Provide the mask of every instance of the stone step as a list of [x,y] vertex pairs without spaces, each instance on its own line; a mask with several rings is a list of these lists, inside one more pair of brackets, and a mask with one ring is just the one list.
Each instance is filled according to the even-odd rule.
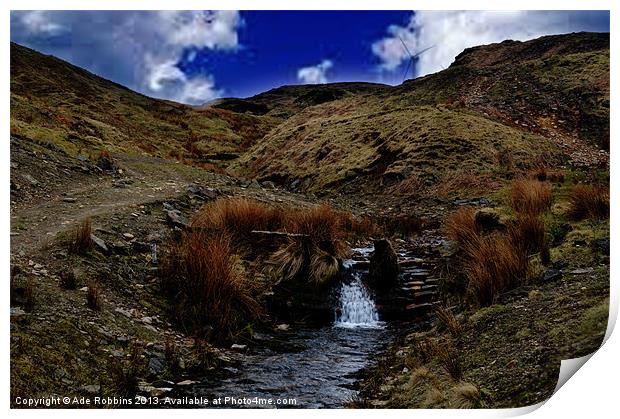
[[426,262],[422,259],[418,258],[412,258],[408,259],[405,259],[399,260],[399,265],[402,267],[419,266],[425,263]]
[[407,287],[414,286],[422,286],[426,284],[426,282],[424,281],[403,281],[403,286]]
[[438,285],[433,284],[431,285],[425,285],[420,288],[423,290],[436,290],[438,287]]
[[440,279],[439,278],[431,277],[432,278],[428,278],[425,280],[426,284],[434,284],[438,285],[440,281]]
[[427,303],[416,303],[408,305],[405,308],[406,311],[416,311],[431,310],[433,307],[433,303],[429,302],[425,302]]
[[436,293],[435,291],[422,291],[418,292],[415,292],[413,295],[414,298],[419,299],[429,299],[433,296],[437,294]]

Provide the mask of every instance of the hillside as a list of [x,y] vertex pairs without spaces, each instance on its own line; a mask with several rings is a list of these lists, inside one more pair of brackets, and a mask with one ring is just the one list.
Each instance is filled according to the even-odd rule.
[[239,174],[301,186],[310,191],[323,191],[335,188],[346,190],[374,190],[387,186],[393,191],[412,192],[424,187],[439,189],[462,189],[470,184],[485,190],[514,167],[524,169],[540,163],[555,164],[564,162],[584,166],[606,165],[607,153],[599,150],[609,148],[609,34],[581,33],[546,37],[526,42],[511,41],[468,49],[462,53],[448,69],[372,95],[352,95],[304,109],[270,132],[239,159],[235,166]]
[[73,156],[78,153],[87,154],[102,150],[117,152],[145,154],[160,157],[174,157],[196,163],[215,162],[233,157],[263,136],[276,122],[273,118],[233,113],[222,109],[197,109],[176,103],[149,98],[51,56],[47,56],[13,43],[11,47],[11,133],[55,145]]

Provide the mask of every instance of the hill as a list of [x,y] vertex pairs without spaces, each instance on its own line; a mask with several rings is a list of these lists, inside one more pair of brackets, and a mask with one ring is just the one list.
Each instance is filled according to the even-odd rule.
[[231,112],[223,109],[197,109],[177,103],[149,98],[54,57],[45,55],[11,42],[11,133],[47,143],[51,143],[72,155],[79,153],[86,154],[102,150],[116,152],[146,154],[159,157],[174,157],[196,163],[215,162],[235,156],[263,136],[277,121],[270,117],[261,117]]
[[400,86],[381,90],[371,95],[352,95],[303,109],[272,130],[234,164],[238,174],[304,187],[312,191],[324,191],[336,188],[344,191],[379,190],[388,187],[393,192],[414,192],[425,188],[462,190],[470,185],[483,190],[494,184],[514,168],[523,169],[539,164],[569,163],[588,166],[606,164],[607,154],[599,149],[609,148],[609,34],[579,33],[546,37],[526,42],[509,41],[465,50],[446,71],[406,82]]

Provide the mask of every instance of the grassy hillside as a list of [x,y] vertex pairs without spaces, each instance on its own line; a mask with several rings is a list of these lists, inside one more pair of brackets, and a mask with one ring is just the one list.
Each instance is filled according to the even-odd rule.
[[606,159],[598,154],[598,148],[607,148],[609,139],[609,34],[583,33],[542,38],[527,42],[511,41],[469,49],[463,52],[447,70],[368,95],[351,95],[304,109],[273,130],[235,163],[238,173],[260,178],[301,185],[312,192],[341,187],[345,190],[389,188],[393,191],[418,191],[422,188],[445,189],[474,185],[484,189],[512,175],[514,170],[524,170],[535,165],[564,162],[597,165]]
[[216,161],[242,151],[264,135],[276,122],[273,118],[233,113],[222,109],[197,109],[176,103],[149,98],[51,56],[46,56],[24,47],[11,43],[11,133],[54,144],[70,154],[87,153],[103,149],[118,152],[147,154],[163,157],[177,157],[197,162]]

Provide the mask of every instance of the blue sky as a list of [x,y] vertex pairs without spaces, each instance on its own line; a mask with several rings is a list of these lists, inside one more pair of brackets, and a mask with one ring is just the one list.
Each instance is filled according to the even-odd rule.
[[580,31],[609,31],[609,13],[588,11],[358,11],[165,11],[23,11],[11,13],[11,40],[45,53],[54,55],[147,95],[198,105],[221,96],[246,97],[284,84],[318,83],[342,81],[365,81],[400,84],[409,59],[402,42],[413,52],[434,46],[418,58],[410,74],[422,75],[438,71],[450,65],[455,56],[465,48],[509,39],[526,40],[544,35]]

